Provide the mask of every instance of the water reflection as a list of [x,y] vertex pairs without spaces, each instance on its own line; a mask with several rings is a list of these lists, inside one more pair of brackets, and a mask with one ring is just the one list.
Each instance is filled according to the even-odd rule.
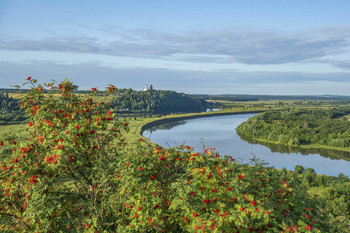
[[334,159],[340,159],[348,161],[350,161],[350,152],[349,152],[334,150],[315,148],[305,148],[289,146],[278,144],[263,142],[258,141],[248,137],[241,135],[239,135],[240,138],[245,141],[250,143],[251,144],[258,144],[263,145],[269,148],[272,152],[285,153],[298,153],[305,156],[312,154],[318,154],[322,156],[322,157]]
[[216,148],[221,155],[230,155],[247,164],[254,155],[258,158],[268,162],[270,166],[274,166],[277,168],[281,168],[285,167],[292,171],[296,165],[313,168],[320,174],[324,174],[336,176],[341,172],[350,177],[350,153],[337,151],[297,148],[274,144],[262,144],[248,138],[242,138],[236,133],[235,128],[243,122],[256,114],[236,114],[238,115],[220,116],[187,120],[160,125],[150,128],[143,132],[143,136],[150,138],[150,140],[164,147],[176,146],[185,142],[197,151],[203,151],[203,145]]
[[152,132],[159,130],[168,130],[175,127],[186,124],[186,121],[182,120],[184,121],[179,121],[167,123],[156,126],[154,126],[148,129],[141,133],[144,134],[152,134]]

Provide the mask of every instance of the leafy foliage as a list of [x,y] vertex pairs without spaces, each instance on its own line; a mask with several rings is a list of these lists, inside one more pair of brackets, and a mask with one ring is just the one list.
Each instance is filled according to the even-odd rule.
[[139,91],[135,91],[131,89],[126,89],[117,97],[111,103],[119,108],[122,112],[132,112],[136,113],[140,112],[158,114],[180,113],[194,112],[198,112],[205,111],[207,107],[207,103],[202,99],[182,93],[178,93],[173,91],[159,90]]
[[[322,230],[332,231],[331,219],[316,199],[311,197],[297,178],[299,173],[283,172],[257,164],[253,166],[236,164],[231,157],[221,157],[211,148],[205,149],[203,153],[194,152],[191,147],[184,146],[168,149],[154,147],[141,139],[136,144],[126,145],[121,134],[127,130],[127,123],[116,120],[110,105],[103,103],[95,103],[91,97],[78,96],[71,93],[76,87],[67,80],[57,85],[53,83],[34,86],[34,80],[29,79],[34,88],[20,102],[30,116],[28,131],[30,138],[28,142],[18,145],[15,139],[8,137],[0,140],[0,144],[13,149],[13,154],[1,166],[0,181],[0,228],[6,231],[23,232],[155,232],[205,232],[212,231],[235,232],[318,232]],[[48,95],[43,95],[43,88],[52,88]],[[107,92],[114,92],[115,87],[110,85]]]
[[350,227],[350,181],[348,177],[341,172],[338,177],[334,177],[323,175],[317,175],[313,168],[305,168],[302,166],[298,165],[294,169],[296,174],[297,180],[299,180],[300,184],[308,188],[309,193],[313,193],[314,197],[318,199],[323,205],[330,216],[332,220],[332,224],[334,228],[334,232],[348,232]]
[[[103,219],[107,199],[106,193],[111,187],[117,164],[115,158],[121,145],[115,142],[121,140],[121,132],[127,124],[113,120],[109,105],[94,103],[90,97],[85,99],[71,93],[77,87],[66,80],[53,89],[57,91],[44,95],[43,88],[53,87],[53,83],[35,86],[27,94],[22,100],[21,104],[30,117],[29,128],[30,140],[18,147],[14,138],[7,136],[6,141],[13,149],[13,156],[2,165],[1,179],[2,183],[0,213],[1,211],[1,222],[9,224],[9,228],[20,231],[30,231],[39,230],[45,232],[50,231],[54,232],[84,223],[88,225],[97,221],[102,227],[105,223]],[[2,139],[1,144],[5,143]],[[88,214],[85,209],[89,210]]]

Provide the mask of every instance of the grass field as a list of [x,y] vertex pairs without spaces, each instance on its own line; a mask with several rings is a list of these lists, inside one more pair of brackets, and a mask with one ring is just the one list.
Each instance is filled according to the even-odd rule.
[[[0,138],[4,135],[11,134],[17,137],[16,141],[18,144],[22,143],[28,139],[28,136],[26,132],[27,126],[26,124],[16,124],[12,125],[0,125]],[[12,151],[5,148],[0,147],[0,161],[1,161],[11,153]]]
[[344,116],[338,119],[342,119],[341,120],[345,117],[349,122],[350,119],[350,114],[345,116]]
[[5,134],[12,133],[24,140],[26,139],[26,134],[27,124],[16,124],[12,125],[1,125],[0,128],[0,134]]

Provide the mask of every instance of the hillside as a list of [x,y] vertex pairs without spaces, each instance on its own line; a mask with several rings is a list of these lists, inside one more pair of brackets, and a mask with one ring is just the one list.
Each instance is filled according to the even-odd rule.
[[126,91],[122,93],[112,101],[112,105],[118,106],[118,111],[122,112],[133,113],[143,113],[162,114],[177,113],[200,112],[207,110],[207,102],[200,98],[189,95],[182,93],[178,93],[174,91],[163,90],[141,91],[135,91],[131,89],[127,89]]

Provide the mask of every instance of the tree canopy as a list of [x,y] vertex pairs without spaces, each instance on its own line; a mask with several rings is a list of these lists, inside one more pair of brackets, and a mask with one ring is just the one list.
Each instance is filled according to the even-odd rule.
[[280,111],[270,111],[258,114],[236,128],[238,134],[277,143],[291,145],[301,145],[316,144],[342,148],[349,147],[350,145],[350,122],[345,118],[340,118],[343,116],[350,113],[350,108],[346,107],[347,108],[338,107],[340,108],[322,109],[299,109]]
[[9,96],[7,92],[5,93],[0,93],[0,125],[15,124],[22,123],[26,118],[23,111],[20,111],[19,104],[18,100],[10,97]]
[[118,109],[123,112],[132,112],[137,113],[141,112],[145,113],[162,114],[176,113],[199,112],[207,110],[207,102],[202,99],[182,93],[178,93],[174,91],[160,90],[136,91],[131,89],[127,89],[122,91],[119,96],[115,98],[112,102],[113,105],[117,106]]

